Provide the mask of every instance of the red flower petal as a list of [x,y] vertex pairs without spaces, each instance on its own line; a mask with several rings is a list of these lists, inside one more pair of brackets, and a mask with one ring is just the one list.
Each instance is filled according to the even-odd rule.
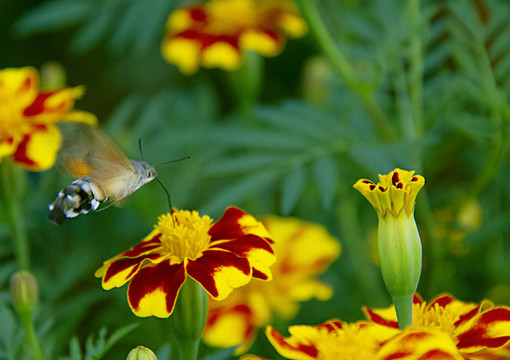
[[23,112],[24,116],[35,116],[40,114],[44,112],[45,110],[44,104],[47,99],[56,92],[48,92],[46,93],[39,93],[34,101],[29,107],[25,108]]
[[295,345],[288,342],[286,338],[281,335],[278,331],[271,327],[266,328],[266,336],[279,352],[281,350],[285,352],[290,351],[293,353],[297,352],[305,355],[306,357],[315,359],[318,355],[318,349],[312,344],[295,343]]
[[381,325],[393,328],[399,328],[398,323],[398,321],[394,320],[390,320],[383,317],[379,315],[370,309],[371,308],[364,307],[363,309],[368,319],[369,320],[380,325]]
[[162,256],[158,254],[153,254],[142,257],[134,258],[121,258],[111,263],[108,267],[103,277],[103,285],[105,285],[109,282],[115,277],[120,275],[123,272],[129,269],[131,271],[125,273],[121,278],[115,279],[115,283],[110,286],[106,286],[107,289],[117,286],[121,286],[125,284],[138,270],[145,260],[154,260]]
[[135,246],[131,249],[121,254],[122,257],[135,258],[143,255],[161,246],[160,238],[162,234],[158,233],[151,239],[143,241]]
[[448,305],[454,302],[455,300],[453,297],[447,294],[443,295],[441,295],[436,298],[426,306],[430,309],[435,307],[435,304],[437,304],[441,307],[444,308]]
[[211,249],[221,249],[229,251],[241,257],[247,257],[252,250],[257,249],[265,250],[269,253],[274,254],[274,252],[271,246],[267,241],[256,235],[249,234],[247,235],[243,235],[238,239],[231,241],[222,242],[211,245]]
[[128,299],[130,306],[135,314],[140,317],[155,316],[164,318],[170,316],[173,311],[178,293],[185,280],[186,276],[183,264],[177,264],[171,265],[169,261],[164,261],[156,265],[149,265],[141,268],[131,281],[128,290]]
[[[203,252],[203,256],[193,261],[189,261],[186,267],[188,275],[200,283],[209,294],[215,299],[224,298],[229,295],[233,288],[244,285],[249,281],[251,273],[251,268],[248,260],[237,256],[231,253],[223,251],[208,250]],[[225,272],[234,270],[235,274],[227,274]],[[222,282],[221,277],[225,277]]]
[[[25,165],[30,167],[34,167],[37,165],[36,162],[29,158],[27,154],[27,147],[28,143],[30,140],[30,135],[26,134],[23,137],[12,157],[14,161]],[[41,126],[44,128],[45,130],[45,126]]]
[[237,208],[233,207],[228,207],[224,213],[221,219],[213,225],[209,231],[209,235],[211,236],[211,242],[216,240],[233,239],[239,238],[247,234],[239,223],[240,219],[249,214]]
[[209,235],[211,236],[211,243],[218,241],[233,239],[237,239],[249,234],[258,236],[264,239],[270,244],[274,243],[272,239],[270,239],[266,229],[262,223],[258,221],[252,216],[237,208],[233,207],[228,207],[220,220],[213,225],[209,231]]
[[457,346],[460,349],[475,348],[497,348],[506,344],[510,339],[510,309],[501,307],[497,307],[481,313],[469,330],[457,336],[458,343]]
[[206,22],[207,18],[207,14],[206,13],[202,7],[192,7],[194,8],[189,8],[189,10],[190,18],[196,22],[200,22],[201,23]]

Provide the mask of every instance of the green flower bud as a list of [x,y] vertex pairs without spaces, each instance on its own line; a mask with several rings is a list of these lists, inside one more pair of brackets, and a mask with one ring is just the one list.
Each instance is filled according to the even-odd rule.
[[37,280],[31,272],[24,270],[17,272],[13,274],[10,280],[10,293],[12,301],[15,307],[20,311],[31,311],[38,301],[39,293]]
[[369,180],[361,179],[353,186],[362,193],[374,207],[377,212],[379,220],[378,231],[378,244],[379,260],[383,279],[395,305],[400,326],[404,327],[411,324],[412,316],[412,300],[420,279],[422,263],[422,249],[420,237],[414,217],[414,208],[416,196],[424,184],[424,178],[418,175],[414,175],[414,171],[407,171],[396,169],[387,175],[379,175],[380,184],[375,184]]
[[127,360],[157,360],[157,358],[153,351],[148,348],[141,346],[139,346],[131,350],[126,359]]

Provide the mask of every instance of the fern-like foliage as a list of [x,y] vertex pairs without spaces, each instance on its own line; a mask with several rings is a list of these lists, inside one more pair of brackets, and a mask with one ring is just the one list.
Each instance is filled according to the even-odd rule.
[[87,337],[84,348],[84,353],[79,342],[79,341],[75,336],[71,341],[69,346],[70,356],[68,357],[61,357],[60,360],[98,360],[102,358],[113,345],[139,325],[137,323],[125,326],[115,331],[109,336],[107,338],[107,332],[106,328],[102,328],[98,333],[97,336],[92,334]]

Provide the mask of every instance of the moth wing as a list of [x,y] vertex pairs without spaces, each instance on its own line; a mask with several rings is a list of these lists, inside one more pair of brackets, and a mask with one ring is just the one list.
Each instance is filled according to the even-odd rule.
[[58,155],[59,162],[76,178],[81,178],[87,176],[98,182],[111,181],[118,178],[122,178],[129,174],[135,173],[135,170],[131,162],[108,136],[103,131],[96,127],[87,124],[77,123],[63,123],[59,125],[62,135],[62,145]]

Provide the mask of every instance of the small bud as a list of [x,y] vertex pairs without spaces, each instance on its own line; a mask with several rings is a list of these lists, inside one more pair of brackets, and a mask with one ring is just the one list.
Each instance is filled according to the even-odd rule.
[[40,70],[40,78],[41,88],[48,90],[52,90],[64,87],[66,83],[66,74],[63,66],[56,62],[51,61],[44,64],[43,65]]
[[33,274],[31,272],[24,270],[17,272],[13,274],[10,280],[10,293],[12,301],[15,307],[19,310],[32,310],[38,301],[39,293],[37,281]]
[[157,358],[153,351],[148,348],[141,346],[139,346],[131,350],[126,359],[127,360],[157,360]]

